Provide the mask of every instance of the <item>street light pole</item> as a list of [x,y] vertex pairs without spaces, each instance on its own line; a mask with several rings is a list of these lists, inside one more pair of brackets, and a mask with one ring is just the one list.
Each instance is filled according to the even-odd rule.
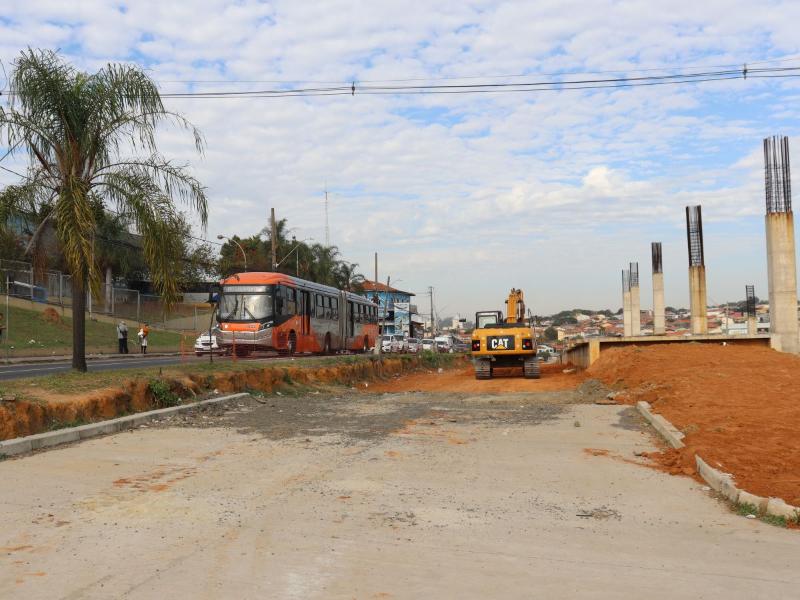
[[246,254],[243,248],[240,243],[233,239],[229,237],[220,234],[216,236],[218,240],[226,239],[234,243],[238,247],[241,252],[243,257],[244,267],[244,271],[247,272],[247,261]]
[[[314,238],[307,238],[298,242],[297,242],[295,246],[284,256],[282,260],[275,265],[276,270],[288,257],[307,241],[312,241]],[[299,252],[297,256],[296,267],[296,274],[299,267]],[[296,238],[293,237],[293,243],[296,242]]]

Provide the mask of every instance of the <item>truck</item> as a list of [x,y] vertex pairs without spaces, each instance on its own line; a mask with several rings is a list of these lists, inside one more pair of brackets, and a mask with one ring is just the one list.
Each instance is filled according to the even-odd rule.
[[512,288],[506,301],[506,315],[504,319],[502,311],[480,311],[476,313],[475,326],[471,338],[471,354],[476,379],[492,379],[495,368],[520,367],[525,378],[536,379],[540,378],[540,364],[537,355],[537,347],[533,318],[525,313],[524,295],[521,289]]

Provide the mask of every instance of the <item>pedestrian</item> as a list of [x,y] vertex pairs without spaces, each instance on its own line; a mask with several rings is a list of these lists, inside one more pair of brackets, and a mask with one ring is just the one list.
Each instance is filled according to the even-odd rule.
[[146,354],[148,342],[149,329],[146,323],[138,332],[139,343],[140,343],[141,354]]
[[128,329],[126,323],[121,320],[117,327],[118,339],[118,350],[120,354],[128,354]]

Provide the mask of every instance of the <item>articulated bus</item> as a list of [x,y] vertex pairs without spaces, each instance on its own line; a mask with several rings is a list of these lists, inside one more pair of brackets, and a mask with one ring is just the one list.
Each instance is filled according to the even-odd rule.
[[342,350],[364,352],[373,347],[378,335],[378,310],[375,304],[362,296],[280,273],[264,272],[248,272],[232,275],[222,281],[218,304],[216,337],[221,350],[247,354],[254,350],[276,350],[287,354],[304,353],[329,353]]

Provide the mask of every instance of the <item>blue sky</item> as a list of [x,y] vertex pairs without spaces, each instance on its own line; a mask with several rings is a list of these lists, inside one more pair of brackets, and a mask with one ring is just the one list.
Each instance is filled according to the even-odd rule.
[[[211,217],[207,235],[250,235],[265,226],[271,205],[303,237],[324,240],[323,189],[329,188],[331,241],[371,276],[373,251],[380,254],[381,274],[420,294],[433,284],[441,311],[450,314],[500,307],[509,287],[522,287],[535,312],[552,312],[566,307],[615,308],[621,305],[619,272],[629,261],[639,260],[644,304],[649,303],[650,241],[663,241],[667,304],[688,305],[683,207],[690,203],[704,205],[709,297],[718,301],[743,298],[745,284],[755,283],[757,295],[766,295],[761,139],[771,134],[788,134],[797,146],[800,81],[793,79],[750,79],[683,86],[484,95],[356,96],[280,99],[168,100],[169,107],[184,114],[205,133],[208,149],[201,159],[191,152],[191,140],[181,132],[164,130],[160,139],[165,153],[187,162],[209,189]],[[0,59],[7,70],[23,46],[58,48],[79,67],[90,71],[109,61],[133,61],[147,68],[165,92],[258,89],[332,82],[391,80],[507,82],[547,74],[581,73],[596,77],[665,73],[717,65],[800,66],[799,3],[793,2],[617,2],[250,2],[74,2],[6,0],[0,24]],[[3,164],[22,168],[26,157],[17,155]],[[14,177],[0,172],[0,185]]]

